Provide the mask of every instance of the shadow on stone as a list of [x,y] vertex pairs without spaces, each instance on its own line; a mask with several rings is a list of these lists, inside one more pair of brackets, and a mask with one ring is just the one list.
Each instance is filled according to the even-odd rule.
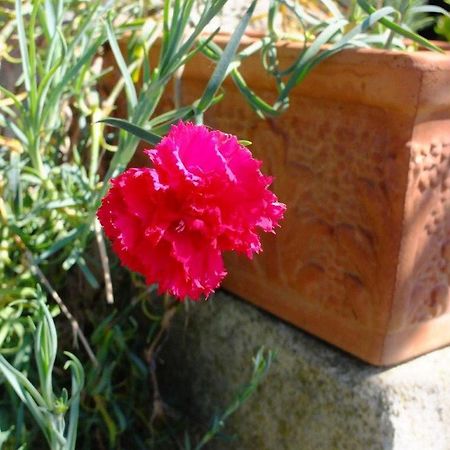
[[225,432],[235,436],[235,440],[216,440],[207,448],[214,449],[263,450],[374,449],[424,449],[408,445],[409,440],[400,440],[401,447],[394,442],[398,440],[396,433],[409,434],[395,427],[398,414],[402,414],[403,395],[408,395],[408,384],[390,385],[388,372],[397,370],[372,367],[341,351],[221,291],[208,303],[189,305],[186,313],[178,317],[165,348],[160,367],[160,376],[164,399],[189,416],[193,424],[201,424],[205,430],[213,414],[223,411],[237,390],[249,377],[252,357],[261,345],[276,351],[277,357],[267,378],[254,396],[228,422]]

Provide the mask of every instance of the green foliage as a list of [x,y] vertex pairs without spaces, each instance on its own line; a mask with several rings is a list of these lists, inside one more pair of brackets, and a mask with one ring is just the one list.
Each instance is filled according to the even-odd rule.
[[[124,168],[134,154],[138,141],[134,135],[104,133],[106,123],[131,129],[138,124],[150,128],[137,137],[153,142],[175,120],[198,117],[219,98],[217,94],[252,11],[248,13],[199,101],[156,116],[155,112],[166,89],[186,63],[208,43],[198,38],[227,0],[209,0],[193,27],[191,18],[194,1],[166,1],[163,9],[144,19],[133,19],[141,13],[128,3],[69,0],[39,0],[27,2],[16,0],[7,11],[3,37],[5,43],[17,42],[21,58],[9,58],[13,45],[7,45],[4,55],[19,74],[16,85],[0,86],[0,125],[5,131],[0,143],[0,283],[0,371],[4,376],[8,394],[0,406],[7,409],[0,424],[0,439],[6,447],[40,448],[43,437],[51,448],[74,449],[76,436],[82,448],[126,448],[132,443],[135,448],[154,448],[173,440],[169,432],[153,425],[152,416],[157,409],[156,354],[172,312],[149,310],[148,290],[131,301],[126,294],[110,307],[102,301],[100,307],[81,308],[80,302],[83,295],[65,287],[75,277],[81,274],[84,290],[95,296],[103,282],[107,290],[113,288],[106,275],[111,269],[102,234],[95,226],[95,211],[111,177]],[[71,380],[55,367],[58,353],[56,330],[41,291],[45,289],[63,314],[58,332],[66,347],[71,336],[82,344],[81,365],[76,357],[67,352]],[[102,54],[107,41],[122,76],[108,95],[100,95],[99,80],[111,70]],[[122,93],[127,97],[128,121],[107,118]],[[149,52],[157,38],[163,40],[158,62],[150,61]],[[125,32],[129,43],[124,56],[120,39]],[[102,261],[94,257],[94,235]],[[71,394],[57,386],[72,383]],[[79,414],[84,425],[77,428]],[[33,352],[37,363],[30,363]]]
[[262,347],[253,358],[253,372],[250,381],[237,392],[235,398],[222,414],[214,418],[210,429],[201,439],[195,447],[192,447],[187,439],[188,445],[186,450],[192,448],[199,450],[203,448],[224,428],[226,420],[240,408],[255,391],[266,375],[275,355],[272,351],[266,352]]
[[446,41],[450,42],[450,17],[446,16],[443,16],[439,18],[437,23],[435,27],[435,32],[443,37]]
[[[38,387],[35,386],[24,371],[17,369],[18,361],[13,365],[0,353],[0,373],[3,378],[3,382],[9,385],[29,411],[42,432],[50,448],[57,449],[74,450],[76,442],[80,397],[84,382],[84,370],[79,360],[72,353],[64,352],[68,359],[64,367],[66,369],[70,369],[72,378],[70,396],[66,389],[62,389],[59,395],[54,394],[53,381],[53,374],[57,351],[57,334],[53,319],[45,303],[44,298],[40,292],[36,300],[38,311],[34,336],[34,354],[38,377]],[[4,437],[5,441],[10,437],[10,433]],[[68,416],[68,423],[66,424],[66,416]]]
[[277,0],[286,10],[287,36],[299,38],[306,42],[312,42],[316,40],[320,33],[330,25],[339,21],[345,21],[331,38],[331,42],[337,42],[342,39],[346,33],[352,35],[352,40],[354,45],[365,47],[372,47],[391,48],[405,50],[410,48],[415,49],[419,46],[438,51],[440,50],[417,33],[421,29],[435,22],[437,17],[448,14],[443,8],[428,4],[425,0],[386,0],[379,2],[360,0],[353,0],[342,2],[336,2],[328,0],[320,0],[316,2],[303,2],[292,0]]

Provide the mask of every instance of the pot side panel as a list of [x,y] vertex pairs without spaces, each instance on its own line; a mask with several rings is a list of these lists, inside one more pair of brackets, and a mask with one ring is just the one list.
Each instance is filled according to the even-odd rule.
[[437,65],[426,70],[423,74],[415,125],[411,140],[408,144],[410,151],[410,165],[407,194],[405,206],[404,231],[399,260],[399,267],[396,292],[389,328],[390,332],[385,342],[384,355],[385,359],[400,358],[405,354],[423,353],[450,344],[450,145],[450,68],[443,69]]
[[[276,236],[263,236],[264,252],[248,262],[244,256],[226,255],[228,272],[224,287],[252,303],[373,364],[384,365],[397,363],[450,343],[450,181],[450,57],[429,52],[405,53],[365,49],[344,51],[318,65],[292,93],[289,110],[276,119],[262,120],[255,115],[230,80],[225,81],[225,98],[207,112],[204,123],[254,142],[250,149],[263,163],[263,171],[276,177],[272,188],[289,209]],[[185,69],[182,80],[183,104],[199,99],[214,68],[210,61],[198,55]],[[249,86],[269,102],[276,99],[272,80],[265,72],[258,56],[254,54],[240,68]],[[296,45],[279,46],[280,66],[287,67],[293,63],[302,49]],[[173,109],[172,94],[168,91],[158,112]],[[148,164],[148,158],[137,151],[131,165]],[[115,75],[103,84],[108,92],[115,84]],[[126,109],[124,98],[118,114]],[[219,38],[218,43],[224,45],[227,38]]]
[[[230,254],[225,257],[229,274],[224,283],[225,288],[260,307],[373,364],[389,364],[414,356],[410,353],[383,357],[393,310],[410,158],[410,142],[417,109],[417,98],[421,84],[422,74],[408,58],[382,56],[386,63],[381,66],[369,58],[353,53],[344,55],[344,63],[338,58],[331,59],[310,74],[304,84],[293,92],[289,110],[276,119],[260,120],[230,82],[225,85],[226,93],[224,99],[207,113],[205,123],[253,142],[251,150],[263,163],[263,171],[275,177],[273,188],[279,199],[287,204],[287,213],[280,229],[274,235],[262,237],[264,252],[248,262],[243,256]],[[205,79],[198,79],[188,70],[183,86],[186,100],[190,100],[201,94]],[[255,65],[244,70],[249,85],[260,86],[258,93],[264,98],[274,98],[274,93],[266,88],[267,80],[257,80]]]
[[388,114],[380,108],[300,97],[292,99],[291,109],[278,120],[261,121],[245,108],[238,94],[232,95],[228,91],[228,98],[211,112],[207,122],[213,126],[253,141],[251,149],[256,157],[264,161],[263,171],[275,176],[273,188],[280,199],[288,205],[286,216],[276,236],[264,236],[263,253],[250,262],[237,255],[226,255],[229,275],[224,284],[226,288],[295,324],[349,351],[368,359],[375,358],[380,351],[389,315],[395,280],[397,255],[401,235],[402,193],[397,184],[390,181],[405,177],[398,163],[403,157],[396,152]]

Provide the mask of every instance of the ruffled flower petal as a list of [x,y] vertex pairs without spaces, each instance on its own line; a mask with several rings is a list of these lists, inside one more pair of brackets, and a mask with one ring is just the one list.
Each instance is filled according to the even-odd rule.
[[203,126],[180,122],[172,127],[168,135],[154,149],[146,150],[154,168],[131,168],[112,180],[110,189],[102,202],[97,214],[106,234],[113,244],[113,248],[125,266],[144,275],[148,284],[158,283],[160,292],[168,292],[181,300],[186,297],[194,299],[209,295],[218,287],[226,274],[222,256],[224,251],[238,251],[250,258],[261,250],[259,232],[273,232],[282,218],[286,208],[268,188],[272,181],[271,177],[264,176],[260,171],[261,162],[253,158],[249,150],[240,145],[236,137]]

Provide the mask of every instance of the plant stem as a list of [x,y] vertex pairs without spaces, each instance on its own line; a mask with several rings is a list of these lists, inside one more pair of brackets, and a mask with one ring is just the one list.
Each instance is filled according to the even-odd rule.
[[100,142],[102,134],[103,125],[97,122],[103,118],[103,114],[100,108],[96,107],[92,113],[91,134],[91,149],[89,171],[89,179],[90,185],[94,188],[95,184],[95,180],[98,168]]

